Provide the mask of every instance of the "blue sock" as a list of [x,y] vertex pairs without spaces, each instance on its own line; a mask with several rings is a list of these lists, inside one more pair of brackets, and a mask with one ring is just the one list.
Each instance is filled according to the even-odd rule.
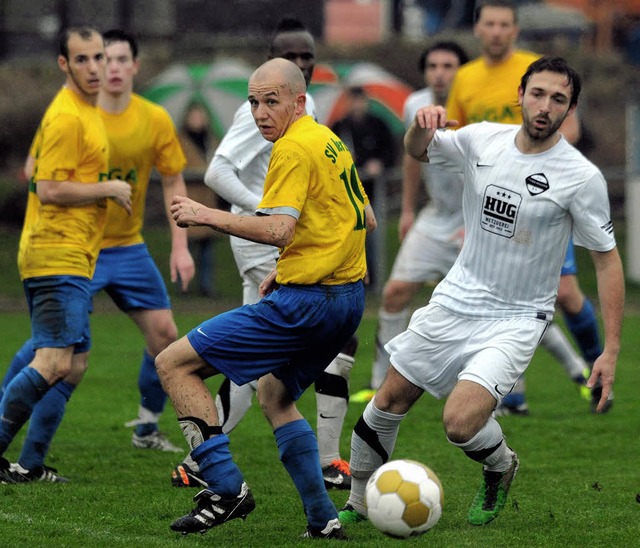
[[24,367],[9,384],[0,403],[0,456],[4,453],[20,429],[29,418],[35,405],[46,393],[51,388],[42,375],[35,369],[31,367]]
[[600,340],[599,327],[594,308],[591,302],[585,298],[582,310],[576,314],[564,314],[565,321],[567,326],[578,346],[584,359],[591,365],[601,355],[602,351]]
[[[145,349],[139,373],[138,384],[141,397],[140,402],[141,406],[155,414],[159,414],[163,411],[167,398],[167,396],[163,389],[155,367],[155,360]],[[136,435],[141,436],[148,435],[159,429],[156,422],[138,424],[135,429]]]
[[52,440],[64,416],[66,405],[70,398],[75,386],[65,381],[60,381],[53,386],[35,406],[30,421],[28,430],[18,462],[24,469],[31,470],[42,466]]
[[35,356],[35,352],[32,347],[31,339],[28,339],[14,356],[4,377],[2,382],[2,386],[0,389],[0,398],[2,397],[8,385],[21,370],[32,362]]
[[316,437],[308,422],[304,418],[280,426],[273,431],[280,454],[280,459],[293,481],[299,493],[309,525],[315,528],[324,528],[328,521],[337,518],[337,511],[326,490],[322,474]]
[[207,484],[215,493],[224,497],[234,497],[239,494],[244,480],[241,472],[233,460],[229,447],[229,439],[226,434],[219,434],[207,440],[191,451],[192,458],[196,461]]

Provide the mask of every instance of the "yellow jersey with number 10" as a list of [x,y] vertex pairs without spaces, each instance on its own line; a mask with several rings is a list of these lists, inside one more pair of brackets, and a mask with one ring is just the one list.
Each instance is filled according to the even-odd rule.
[[338,285],[362,280],[366,272],[365,249],[366,224],[364,210],[370,203],[357,174],[351,154],[342,141],[327,127],[319,124],[307,115],[293,123],[282,137],[275,142],[265,182],[263,198],[258,207],[258,213],[285,213],[298,217],[293,241],[282,249],[277,264],[277,282],[281,284],[323,285]]

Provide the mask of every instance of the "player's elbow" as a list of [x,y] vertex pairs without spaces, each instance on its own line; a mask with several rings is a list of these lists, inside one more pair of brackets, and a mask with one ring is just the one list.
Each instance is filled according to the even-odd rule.
[[368,234],[374,231],[377,227],[377,220],[373,211],[373,209],[369,204],[365,210],[365,214],[366,230]]

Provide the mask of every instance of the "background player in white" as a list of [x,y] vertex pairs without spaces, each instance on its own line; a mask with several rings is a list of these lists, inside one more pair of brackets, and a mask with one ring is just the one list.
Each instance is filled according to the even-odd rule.
[[469,523],[482,526],[495,518],[503,507],[518,466],[518,456],[507,446],[500,424],[491,416],[495,408],[525,370],[553,314],[566,245],[572,233],[575,243],[590,249],[596,271],[605,335],[604,351],[594,363],[588,386],[602,382],[602,393],[597,409],[602,412],[612,387],[619,350],[624,301],[624,279],[610,215],[606,183],[601,173],[557,132],[562,122],[576,107],[580,89],[580,77],[560,58],[543,58],[531,64],[521,80],[518,95],[524,120],[520,126],[489,123],[472,124],[456,131],[436,131],[456,124],[440,105],[421,108],[405,137],[406,151],[418,159],[464,174],[463,210],[465,222],[465,243],[455,264],[434,291],[429,305],[415,312],[407,330],[387,344],[392,364],[383,383],[354,428],[351,449],[352,488],[347,506],[339,513],[341,521],[352,522],[364,519],[363,494],[368,477],[392,455],[401,420],[425,390],[437,398],[447,397],[442,418],[447,439],[472,459],[484,464],[484,480],[468,512]]
[[[236,112],[232,126],[224,136],[205,175],[205,183],[230,204],[232,213],[253,216],[262,197],[265,178],[273,145],[261,135],[251,113],[250,103],[246,102]],[[355,336],[315,383],[317,406],[317,432],[321,463],[326,486],[347,489],[351,486],[348,463],[340,458],[339,447],[340,436],[348,404],[348,381],[357,344]],[[273,270],[279,254],[278,248],[231,236],[230,243],[243,283],[243,304],[252,304],[260,300],[258,286]],[[285,58],[295,63],[302,71],[308,86],[311,79],[315,63],[315,45],[313,37],[299,21],[292,19],[283,19],[276,28],[271,43],[269,58]],[[216,397],[216,404],[223,431],[228,434],[249,410],[258,382],[238,386],[225,378]],[[195,463],[188,457],[172,471],[172,485],[199,487],[203,485]],[[313,99],[307,94],[306,112],[315,117]]]

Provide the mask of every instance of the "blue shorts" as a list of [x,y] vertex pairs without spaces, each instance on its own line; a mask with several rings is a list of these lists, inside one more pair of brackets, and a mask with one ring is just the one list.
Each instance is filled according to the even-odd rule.
[[74,353],[81,353],[89,351],[91,347],[91,340],[89,322],[89,314],[91,303],[91,296],[89,288],[89,279],[81,276],[43,276],[25,279],[23,283],[30,313],[32,334],[31,339],[33,349],[46,348],[66,348],[74,345]]
[[568,245],[566,253],[564,262],[562,266],[561,272],[561,276],[572,275],[577,275],[577,263],[576,265],[574,246],[572,239],[570,239]]
[[91,296],[104,289],[119,309],[125,312],[136,309],[152,310],[169,309],[171,305],[167,289],[163,279],[145,244],[141,243],[129,246],[115,247],[102,249],[99,254],[94,275],[90,285]]
[[257,303],[243,306],[221,314],[203,323],[187,334],[188,339],[198,354],[210,365],[239,386],[270,373],[283,382],[293,400],[297,400],[308,386],[314,382],[336,356],[358,327],[364,310],[364,286],[362,282],[336,286],[317,285],[311,286],[282,286]]

